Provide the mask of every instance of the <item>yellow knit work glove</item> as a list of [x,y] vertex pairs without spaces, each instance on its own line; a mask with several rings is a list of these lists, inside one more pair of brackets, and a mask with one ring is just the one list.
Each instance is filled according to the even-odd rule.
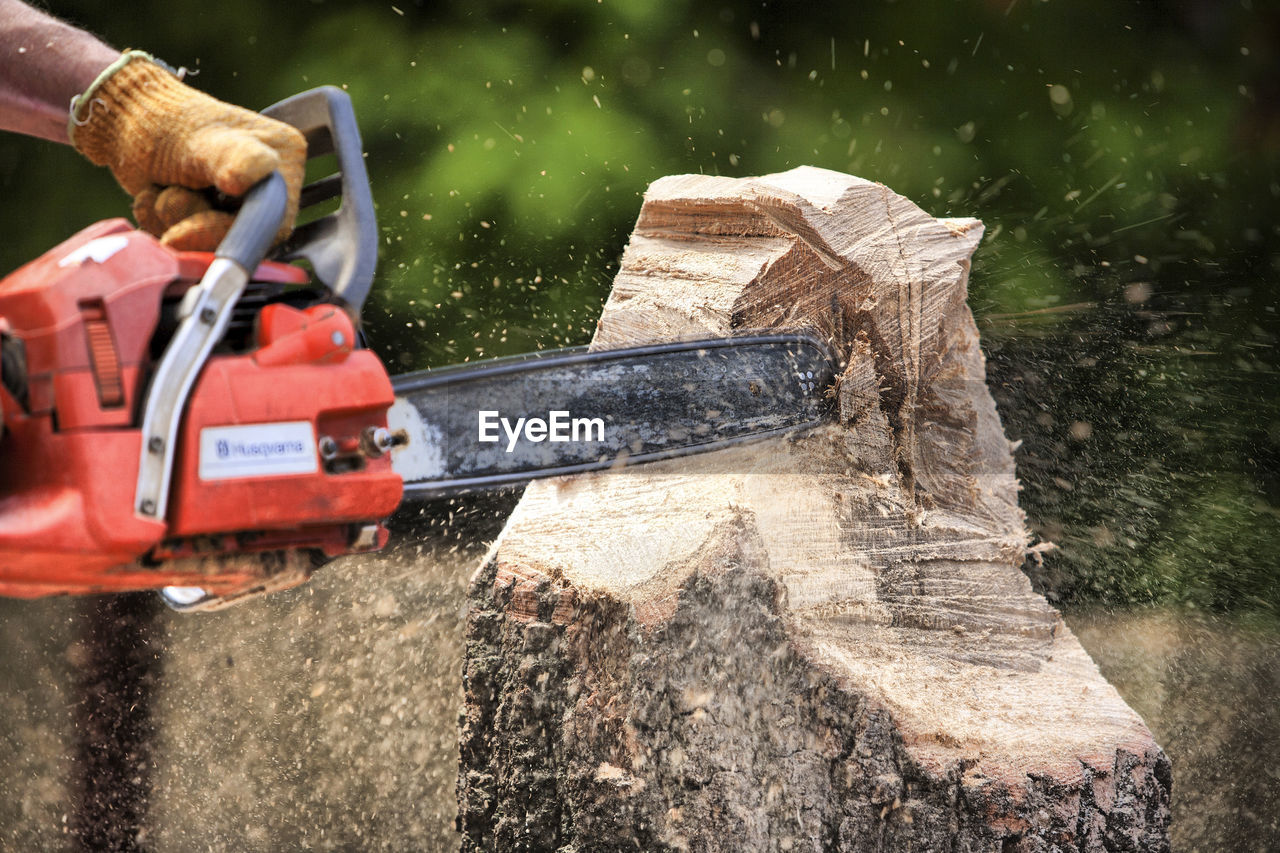
[[74,146],[93,163],[108,166],[122,187],[134,197],[133,211],[139,226],[161,238],[162,243],[182,250],[212,250],[218,245],[234,218],[228,212],[213,210],[201,190],[213,187],[230,196],[239,196],[275,169],[282,172],[289,194],[286,219],[275,240],[287,238],[296,217],[305,168],[306,142],[302,134],[289,125],[220,101],[184,85],[176,75],[140,51],[127,51],[73,102],[68,131]]

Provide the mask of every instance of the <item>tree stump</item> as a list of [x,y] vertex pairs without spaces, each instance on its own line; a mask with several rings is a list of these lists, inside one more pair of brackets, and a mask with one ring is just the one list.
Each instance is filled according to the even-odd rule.
[[683,850],[1166,850],[1171,767],[1142,721],[1106,682],[1055,610],[1033,591],[1021,570],[1028,543],[1011,452],[987,388],[977,330],[965,300],[970,257],[983,231],[977,219],[935,219],[882,185],[824,170],[802,168],[761,178],[669,177],[651,185],[592,344],[597,349],[745,329],[806,330],[831,340],[846,362],[834,389],[840,422],[803,435],[757,442],[710,454],[531,485],[471,583],[458,799],[465,849]]

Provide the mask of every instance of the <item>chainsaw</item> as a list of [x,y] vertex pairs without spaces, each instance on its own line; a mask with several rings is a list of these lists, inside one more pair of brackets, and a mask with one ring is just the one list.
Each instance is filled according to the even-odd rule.
[[515,486],[535,479],[645,463],[812,427],[830,416],[824,394],[834,378],[834,358],[826,344],[802,334],[754,334],[598,351],[575,347],[391,376],[360,334],[360,311],[373,282],[378,242],[373,205],[354,113],[345,92],[325,86],[294,96],[263,111],[305,133],[309,160],[331,156],[338,170],[302,188],[300,224],[288,241],[270,249],[287,207],[284,180],[275,173],[246,193],[227,236],[214,253],[173,251],[120,218],[94,224],[0,281],[0,406],[0,594],[19,597],[155,589],[178,610],[208,610],[300,583],[337,556],[380,549],[389,538],[386,520],[402,503]]

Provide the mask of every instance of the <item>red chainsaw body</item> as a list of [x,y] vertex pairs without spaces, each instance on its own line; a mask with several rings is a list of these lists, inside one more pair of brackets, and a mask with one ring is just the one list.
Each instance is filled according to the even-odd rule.
[[[25,399],[16,398],[7,379],[0,391],[5,430],[0,440],[0,595],[23,596],[197,585],[214,594],[242,589],[258,580],[263,569],[253,560],[221,558],[249,554],[308,553],[327,556],[380,547],[387,535],[380,523],[399,504],[403,485],[386,455],[370,452],[360,436],[386,425],[386,413],[394,398],[387,372],[372,351],[354,348],[355,330],[344,311],[327,303],[298,308],[276,301],[259,309],[252,331],[239,348],[215,351],[199,375],[184,412],[165,519],[157,522],[133,511],[142,443],[140,425],[143,397],[163,340],[162,312],[200,279],[212,255],[171,251],[120,218],[93,225],[0,281],[0,312],[6,337],[20,341],[25,354]],[[265,261],[252,277],[255,282],[305,285],[305,269]],[[331,453],[317,451],[323,439]]]

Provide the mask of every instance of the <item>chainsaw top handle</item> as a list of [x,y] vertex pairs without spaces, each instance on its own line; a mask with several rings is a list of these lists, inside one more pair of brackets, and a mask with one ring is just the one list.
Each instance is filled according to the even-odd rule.
[[[310,263],[315,278],[321,282],[358,325],[362,307],[373,282],[378,246],[375,213],[357,124],[349,95],[336,87],[324,86],[292,96],[263,110],[263,114],[294,126],[306,136],[308,161],[332,154],[336,156],[338,172],[316,180],[301,189],[300,212],[303,218],[310,207],[336,197],[340,199],[338,210],[298,226],[276,254],[282,260],[303,259]],[[276,232],[270,227],[268,237]]]

